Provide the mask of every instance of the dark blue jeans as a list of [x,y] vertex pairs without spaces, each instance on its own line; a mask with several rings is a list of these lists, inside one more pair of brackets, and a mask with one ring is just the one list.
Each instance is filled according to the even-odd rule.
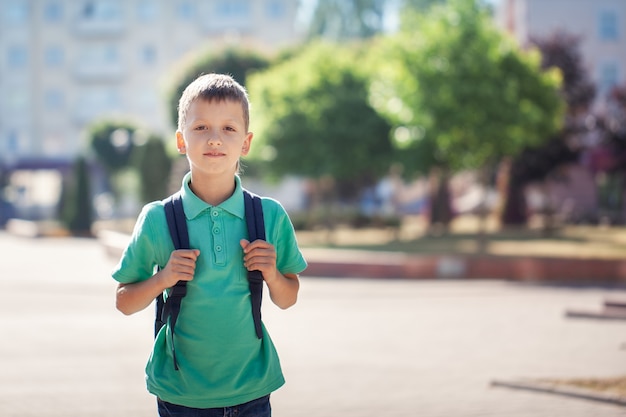
[[271,417],[270,395],[239,405],[231,407],[221,408],[200,409],[187,407],[173,404],[157,399],[158,411],[160,417]]

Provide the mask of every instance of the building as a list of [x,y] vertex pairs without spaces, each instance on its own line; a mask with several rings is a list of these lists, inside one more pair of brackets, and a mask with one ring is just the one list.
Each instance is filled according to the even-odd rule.
[[87,126],[96,119],[122,116],[156,133],[169,134],[172,128],[165,105],[163,88],[170,72],[188,54],[196,50],[233,44],[271,51],[298,41],[299,35],[296,28],[297,0],[1,0],[0,5],[0,130],[0,167],[18,166],[25,161],[69,161],[85,149],[84,133]]
[[516,37],[520,44],[525,45],[531,37],[546,37],[559,30],[581,37],[581,52],[591,78],[597,86],[597,94],[594,106],[595,110],[601,110],[607,93],[613,86],[626,84],[626,1],[622,0],[500,0],[497,9],[497,20],[500,26]]

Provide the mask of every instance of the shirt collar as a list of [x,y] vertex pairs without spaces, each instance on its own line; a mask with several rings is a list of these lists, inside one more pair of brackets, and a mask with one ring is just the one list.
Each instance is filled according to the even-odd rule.
[[[181,192],[185,214],[188,220],[194,219],[204,211],[214,207],[200,199],[200,198],[193,193],[189,186],[191,179],[191,173],[189,172],[183,177]],[[221,203],[218,207],[242,219],[245,218],[245,212],[243,194],[240,176],[234,175],[235,185],[235,189],[233,193],[228,199]]]

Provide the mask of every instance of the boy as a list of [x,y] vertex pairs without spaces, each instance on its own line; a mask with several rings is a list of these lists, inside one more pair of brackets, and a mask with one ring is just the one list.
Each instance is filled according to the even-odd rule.
[[240,157],[248,154],[253,136],[249,130],[249,106],[246,90],[228,75],[208,74],[198,78],[187,87],[180,98],[176,136],[178,151],[189,159],[190,172],[184,177],[181,192],[192,250],[174,250],[166,221],[163,201],[147,204],[139,216],[130,242],[112,275],[119,283],[116,295],[116,307],[125,314],[132,314],[148,307],[157,296],[180,280],[187,281],[187,295],[182,299],[179,317],[175,324],[174,355],[169,323],[158,332],[146,369],[148,390],[157,397],[159,416],[211,416],[216,415],[271,416],[269,394],[285,384],[276,350],[265,328],[261,339],[255,334],[246,270],[260,270],[273,302],[283,310],[295,304],[299,287],[298,274],[306,268],[306,263],[298,247],[292,225],[284,209],[276,200],[262,198],[267,241],[248,242],[241,182],[237,174]]

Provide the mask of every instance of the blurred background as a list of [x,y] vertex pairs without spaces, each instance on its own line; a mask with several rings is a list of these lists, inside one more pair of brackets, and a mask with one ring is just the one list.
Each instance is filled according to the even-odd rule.
[[[288,415],[383,415],[445,415],[622,416],[626,383],[624,363],[626,212],[626,0],[0,0],[0,249],[6,297],[0,331],[4,335],[0,409],[2,416],[153,415],[153,398],[144,394],[143,367],[152,342],[153,309],[123,320],[113,306],[114,281],[107,278],[144,203],[163,198],[179,189],[188,164],[174,146],[178,99],[185,86],[201,73],[230,73],[249,90],[251,105],[252,152],[242,162],[242,184],[256,193],[277,198],[288,210],[309,265],[300,296],[297,308],[287,314],[268,308],[265,312],[290,382],[272,398],[277,414]],[[618,391],[622,406],[492,390],[493,381],[519,377],[576,379],[572,385]],[[14,236],[78,236],[65,239],[22,239]]]
[[0,9],[0,226],[8,228],[26,221],[52,234],[93,235],[102,224],[126,230],[145,202],[163,198],[178,189],[188,163],[175,150],[176,109],[181,90],[200,73],[229,72],[249,90],[252,107],[253,153],[243,161],[245,186],[280,199],[288,210],[298,230],[333,229],[343,224],[352,227],[399,227],[418,217],[432,233],[445,232],[453,220],[464,215],[480,218],[485,227],[552,227],[565,224],[620,225],[625,221],[624,199],[626,160],[626,2],[619,0],[101,0],[1,0]]

